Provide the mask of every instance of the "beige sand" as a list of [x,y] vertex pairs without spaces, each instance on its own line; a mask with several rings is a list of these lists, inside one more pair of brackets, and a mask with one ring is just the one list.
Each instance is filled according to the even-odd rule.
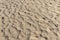
[[58,0],[0,0],[0,40],[60,40],[60,1]]

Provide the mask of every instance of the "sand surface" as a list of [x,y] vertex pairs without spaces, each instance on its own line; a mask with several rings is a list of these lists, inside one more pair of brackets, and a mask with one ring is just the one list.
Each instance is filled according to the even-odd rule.
[[0,40],[60,40],[60,0],[0,0]]

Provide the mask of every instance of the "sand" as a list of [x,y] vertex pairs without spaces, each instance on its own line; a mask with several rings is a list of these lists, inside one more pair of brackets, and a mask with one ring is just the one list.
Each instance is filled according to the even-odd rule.
[[0,0],[0,40],[60,40],[60,0]]

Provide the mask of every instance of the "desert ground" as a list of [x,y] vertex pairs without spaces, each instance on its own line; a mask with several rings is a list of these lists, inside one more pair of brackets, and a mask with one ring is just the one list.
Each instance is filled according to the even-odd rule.
[[60,40],[60,0],[0,0],[0,40]]

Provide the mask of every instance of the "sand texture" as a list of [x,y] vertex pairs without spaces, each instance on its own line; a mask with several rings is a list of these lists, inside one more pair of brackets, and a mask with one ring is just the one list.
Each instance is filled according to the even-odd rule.
[[0,40],[60,40],[60,0],[0,0]]

